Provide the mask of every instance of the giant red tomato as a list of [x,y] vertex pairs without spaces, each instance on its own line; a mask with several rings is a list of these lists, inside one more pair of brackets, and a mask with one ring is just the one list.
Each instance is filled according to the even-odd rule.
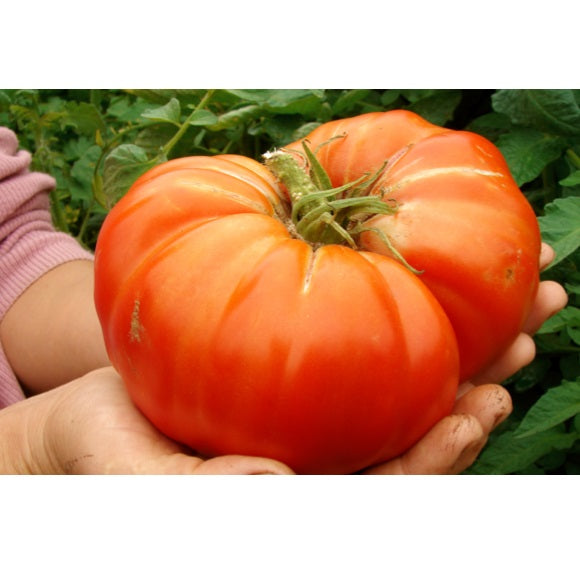
[[[204,455],[239,454],[266,456],[283,461],[300,473],[349,473],[393,457],[407,449],[452,408],[459,377],[458,345],[470,366],[485,364],[495,354],[494,335],[503,343],[521,326],[537,285],[538,240],[534,218],[496,150],[481,138],[437,128],[408,113],[382,113],[369,131],[369,117],[356,118],[337,128],[348,135],[333,140],[317,152],[334,186],[378,170],[388,156],[386,171],[347,191],[318,191],[276,162],[293,156],[274,156],[268,166],[287,182],[282,187],[268,168],[241,156],[192,157],[168,162],[144,174],[106,218],[97,245],[95,299],[111,361],[122,376],[136,405],[161,431]],[[309,138],[314,146],[338,131],[335,123],[324,136],[324,125]],[[479,347],[466,330],[474,323],[484,342]],[[418,194],[421,183],[427,183],[432,196]],[[327,179],[318,174],[314,182],[328,188]],[[444,139],[425,152],[425,141]],[[422,271],[416,275],[403,261]]]

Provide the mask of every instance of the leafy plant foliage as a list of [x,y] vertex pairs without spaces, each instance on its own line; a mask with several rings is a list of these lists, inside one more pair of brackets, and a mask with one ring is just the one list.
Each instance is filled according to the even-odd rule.
[[514,414],[492,434],[478,461],[465,473],[476,474],[580,474],[580,229],[580,90],[418,90],[388,89],[320,90],[34,90],[0,89],[0,123],[16,131],[22,147],[34,152],[34,168],[55,176],[58,188],[52,193],[52,208],[55,224],[92,250],[105,214],[122,197],[136,177],[160,162],[180,156],[237,153],[260,159],[263,152],[297,139],[328,120],[367,112],[403,108],[410,109],[439,125],[478,132],[497,144],[504,155],[515,178],[537,213],[544,240],[556,249],[556,259],[542,276],[562,283],[569,294],[569,306],[546,323],[535,337],[538,355],[534,361],[506,382],[514,401]]

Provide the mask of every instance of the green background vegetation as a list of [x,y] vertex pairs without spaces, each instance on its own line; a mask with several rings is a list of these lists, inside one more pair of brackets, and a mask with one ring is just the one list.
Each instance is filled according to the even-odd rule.
[[542,276],[562,283],[570,296],[567,308],[546,323],[535,338],[538,355],[534,361],[506,382],[514,401],[514,414],[494,432],[477,462],[466,473],[476,474],[580,474],[580,302],[580,90],[366,90],[34,90],[0,89],[0,124],[16,131],[22,147],[33,152],[34,168],[55,176],[58,188],[52,193],[52,208],[55,224],[93,250],[101,223],[111,207],[124,194],[136,177],[154,165],[177,156],[237,153],[260,159],[261,153],[304,136],[317,125],[329,120],[366,112],[402,108],[413,110],[435,124],[478,132],[493,141],[504,154],[515,179],[538,214],[543,238],[557,250],[556,260]]

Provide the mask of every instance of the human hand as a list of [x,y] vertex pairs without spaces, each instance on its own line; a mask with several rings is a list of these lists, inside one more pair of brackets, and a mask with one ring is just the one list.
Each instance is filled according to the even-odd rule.
[[291,474],[291,470],[281,463],[269,459],[235,455],[211,458],[207,460],[193,456],[183,447],[161,434],[135,407],[126,392],[120,376],[111,368],[102,368],[46,393],[28,399],[3,410],[0,426],[3,441],[10,445],[0,463],[0,472],[9,473],[70,474]]
[[[568,297],[561,285],[552,281],[542,281],[534,305],[522,332],[503,355],[481,373],[459,387],[456,402],[451,414],[440,421],[417,443],[403,455],[388,462],[365,470],[365,474],[459,474],[473,463],[484,446],[492,430],[510,415],[512,408],[512,402],[508,391],[499,384],[533,360],[535,356],[535,344],[531,336],[541,327],[543,323],[566,305]],[[540,259],[540,268],[544,269],[554,259],[554,252],[550,246],[543,244]]]

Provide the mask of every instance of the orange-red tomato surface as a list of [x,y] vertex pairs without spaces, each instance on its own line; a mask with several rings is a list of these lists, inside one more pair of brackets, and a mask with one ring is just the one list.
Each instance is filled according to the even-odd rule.
[[241,156],[192,157],[166,162],[143,175],[107,216],[97,243],[95,300],[111,361],[122,376],[136,405],[161,431],[204,455],[243,454],[278,458],[300,473],[351,473],[401,454],[451,411],[458,383],[489,363],[519,332],[537,290],[540,241],[536,218],[495,147],[477,135],[441,129],[406,111],[366,115],[323,125],[308,137],[313,147],[335,135],[346,134],[321,148],[317,154],[335,186],[351,180],[391,159],[375,188],[377,194],[397,201],[398,210],[393,216],[369,216],[373,228],[381,228],[408,262],[423,273],[416,275],[392,256],[375,232],[362,233],[359,250],[336,244],[318,246],[298,238],[289,224],[290,203],[285,190],[262,164]]
[[[386,158],[389,164],[375,187],[385,199],[395,199],[399,210],[393,215],[382,215],[369,218],[367,225],[385,232],[395,247],[411,266],[423,273],[419,276],[440,302],[451,321],[458,339],[461,362],[461,379],[466,380],[484,368],[511,344],[520,331],[533,303],[539,281],[538,265],[541,240],[537,219],[529,203],[517,186],[502,155],[492,143],[477,134],[438,127],[407,111],[393,111],[385,113],[374,113],[323,124],[307,137],[312,149],[328,141],[319,151],[318,157],[335,186],[351,181],[366,172],[376,170]],[[361,249],[389,255],[389,250],[375,233],[363,233],[360,240]],[[288,147],[298,151],[301,145],[294,143]]]

